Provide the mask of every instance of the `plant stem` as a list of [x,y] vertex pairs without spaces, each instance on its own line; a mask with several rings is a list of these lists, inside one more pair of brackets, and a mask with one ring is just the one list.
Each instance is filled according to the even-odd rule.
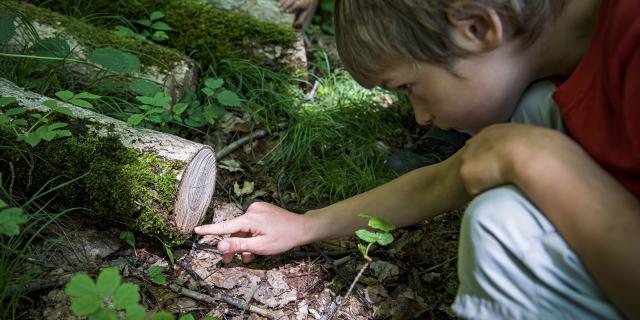
[[368,260],[363,266],[360,270],[344,297],[339,303],[337,307],[336,308],[335,312],[330,319],[334,319],[335,315],[339,313],[340,308],[344,302],[345,301],[347,300],[356,284],[368,266],[371,262],[370,258]]
[[0,53],[0,56],[9,57],[19,58],[36,59],[43,60],[64,61],[68,61],[80,63],[87,63],[84,61],[70,58],[50,57],[42,56],[24,55],[18,54]]

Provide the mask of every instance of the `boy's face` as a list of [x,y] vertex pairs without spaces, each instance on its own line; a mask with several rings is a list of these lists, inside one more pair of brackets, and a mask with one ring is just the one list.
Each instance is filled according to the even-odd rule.
[[422,62],[403,61],[395,64],[388,68],[375,79],[373,83],[383,88],[396,91],[408,96],[413,108],[416,120],[419,124],[424,125],[431,123],[443,129],[477,130],[495,123],[508,121],[518,101],[520,95],[527,86],[516,64],[510,63],[509,59],[499,58],[501,55],[480,55],[458,60],[453,69],[455,75],[444,68],[436,65]]

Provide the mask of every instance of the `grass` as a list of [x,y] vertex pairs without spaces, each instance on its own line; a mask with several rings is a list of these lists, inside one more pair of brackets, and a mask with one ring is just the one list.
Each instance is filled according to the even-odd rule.
[[381,102],[390,97],[377,90],[370,91],[361,87],[343,70],[321,79],[315,100],[302,104],[299,110],[294,114],[291,128],[280,136],[280,140],[267,159],[271,168],[278,167],[285,180],[298,194],[300,198],[312,198],[318,201],[334,202],[367,190],[396,176],[383,165],[389,155],[389,147],[397,147],[404,139],[405,132],[401,129],[403,116],[409,111],[406,105],[397,102],[388,107]]

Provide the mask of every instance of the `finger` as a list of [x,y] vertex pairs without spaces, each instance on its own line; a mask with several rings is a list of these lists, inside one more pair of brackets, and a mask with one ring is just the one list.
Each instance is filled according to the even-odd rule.
[[284,2],[283,0],[281,7],[280,5],[280,10],[285,12],[290,13],[294,6],[296,2],[296,0],[285,0]]
[[231,238],[224,239],[219,242],[217,248],[221,253],[226,254],[232,254],[246,252],[257,253],[261,239],[258,237],[243,238],[233,237],[229,237]]
[[231,262],[232,262],[233,259],[235,255],[234,253],[223,254],[223,263],[227,264]]
[[237,218],[226,221],[220,222],[222,223],[203,225],[195,228],[194,232],[199,235],[216,235],[229,234],[238,232],[242,231],[245,226],[245,221],[242,216]]
[[242,262],[245,263],[250,263],[252,259],[252,253],[248,252],[243,252],[242,255]]
[[302,28],[305,22],[306,16],[308,15],[308,11],[306,11],[299,14],[297,14],[293,23],[293,27],[296,28]]

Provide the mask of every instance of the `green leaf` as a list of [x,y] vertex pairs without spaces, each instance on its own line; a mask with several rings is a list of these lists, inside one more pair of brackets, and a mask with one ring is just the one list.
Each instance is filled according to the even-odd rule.
[[206,316],[205,316],[203,320],[220,320],[218,317]]
[[201,89],[202,92],[209,97],[213,96],[214,94],[215,96],[215,91],[207,87]]
[[4,200],[0,199],[0,209],[7,207],[8,205]]
[[[68,57],[71,53],[71,49],[66,41],[60,38],[46,38],[40,40],[32,45],[29,50],[32,53],[37,56],[64,58]],[[58,63],[60,62],[50,61],[47,63]]]
[[379,244],[384,246],[387,245],[393,241],[393,237],[390,233],[382,232],[374,232],[362,229],[356,231],[356,235],[361,239],[366,242],[371,243],[377,242]]
[[162,92],[157,92],[153,97],[143,96],[136,96],[136,99],[145,104],[160,107],[170,107],[171,101],[171,97],[167,96]]
[[5,113],[5,115],[12,117],[16,115],[19,115],[24,113],[28,110],[25,108],[11,108],[13,109],[8,109]]
[[85,100],[81,99],[74,98],[68,101],[68,102],[79,107],[87,109],[94,109],[93,105],[89,102]]
[[[23,212],[22,208],[7,208],[0,211],[0,233],[9,236],[15,236],[20,233],[20,229],[19,225],[27,222],[28,218]],[[6,205],[6,203],[2,202],[4,208]]]
[[59,91],[55,93],[56,96],[65,101],[67,101],[73,98],[74,97],[74,93],[70,91],[66,90],[64,91]]
[[364,218],[369,219],[368,224],[371,227],[375,229],[381,230],[385,232],[389,232],[394,230],[396,228],[394,224],[389,223],[381,218],[362,213],[357,216]]
[[171,246],[163,242],[163,245],[168,258],[169,258],[171,264],[173,265],[175,262],[174,255]]
[[145,115],[143,114],[133,114],[135,115],[131,115],[127,120],[127,123],[131,126],[135,126],[137,125],[145,119]]
[[136,305],[131,305],[126,308],[126,319],[129,320],[142,320],[144,319],[146,315],[146,311],[144,307],[143,306],[139,304],[134,304]]
[[227,90],[224,90],[217,94],[217,99],[219,103],[225,106],[233,106],[237,107],[241,105],[241,101],[237,94],[231,91]]
[[161,19],[165,17],[165,14],[163,12],[159,11],[155,11],[151,13],[149,17],[151,18],[149,19],[153,21]]
[[205,82],[205,86],[212,90],[214,90],[220,88],[224,84],[224,80],[223,79],[215,78],[207,78]]
[[14,18],[9,11],[5,11],[4,15],[0,19],[0,45],[6,44],[9,40],[13,38],[16,33],[16,30],[14,22]]
[[82,92],[80,93],[75,95],[74,98],[81,99],[83,99],[96,100],[101,98],[101,96],[86,92]]
[[139,70],[140,65],[140,61],[137,56],[114,48],[101,48],[93,51],[87,56],[90,61],[110,70],[123,74],[134,72]]
[[42,140],[40,136],[36,134],[30,133],[32,134],[22,135],[18,137],[18,141],[24,141],[30,145],[32,147],[36,147],[41,141]]
[[137,34],[131,29],[125,26],[121,25],[117,25],[115,28],[117,33],[118,33],[124,36],[133,36]]
[[174,113],[179,115],[183,113],[187,109],[189,105],[186,103],[176,103],[172,108],[172,109]]
[[161,42],[165,41],[169,39],[169,36],[163,31],[157,31],[152,34],[152,40],[154,41]]
[[204,108],[204,116],[206,119],[210,124],[214,124],[216,120],[220,119],[224,114],[225,113],[225,109],[221,106],[208,104]]
[[123,231],[119,234],[119,238],[123,240],[132,247],[135,247],[135,239],[134,234],[130,231],[126,230],[128,231]]
[[162,90],[160,86],[153,82],[147,80],[141,79],[135,79],[128,84],[128,88],[133,92],[138,95],[142,96],[153,97],[154,95]]
[[109,267],[111,268],[106,268],[101,271],[99,276],[97,280],[97,286],[98,292],[101,297],[106,297],[112,295],[115,291],[120,285],[121,279],[117,267]]
[[130,283],[125,283],[117,288],[112,297],[113,305],[118,309],[125,309],[129,306],[137,304],[140,302],[139,288],[137,285]]
[[55,133],[56,133],[56,137],[68,137],[72,136],[72,133],[68,130],[56,130]]
[[173,30],[171,26],[166,23],[161,21],[157,21],[152,24],[151,27],[152,28],[156,30],[165,31],[169,31]]
[[89,315],[88,320],[116,320],[118,319],[117,315],[117,311],[113,309],[99,309],[98,311],[94,313]]
[[150,27],[152,23],[152,21],[148,19],[139,19],[141,20],[137,20],[136,23],[140,24],[147,27]]
[[17,101],[15,97],[0,97],[0,107],[4,107],[11,104],[16,103],[16,101]]
[[96,286],[92,279],[88,275],[84,273],[76,273],[67,284],[65,290],[66,294],[72,297],[91,296],[98,297],[98,291]]
[[189,313],[189,314],[184,315],[179,318],[179,320],[195,320],[195,319],[193,315]]
[[68,125],[67,123],[59,122],[55,122],[47,126],[47,129],[51,131],[53,131],[62,128],[67,127]]
[[175,316],[172,314],[165,311],[161,311],[152,315],[151,320],[175,320]]
[[64,114],[68,116],[73,116],[73,112],[68,108],[67,107],[59,106],[57,102],[54,100],[47,100],[43,102],[43,105],[47,107],[53,111]]
[[[14,121],[13,119],[13,124],[17,126],[26,126],[28,124],[26,120],[22,119],[15,119]],[[44,118],[42,119],[47,119],[45,118]]]
[[71,307],[72,312],[77,316],[83,316],[91,314],[98,310],[101,306],[101,301],[98,297],[92,296],[82,296],[73,300]]
[[166,283],[166,278],[162,273],[162,268],[158,266],[151,266],[148,271],[150,279],[155,283],[161,285],[167,284]]

